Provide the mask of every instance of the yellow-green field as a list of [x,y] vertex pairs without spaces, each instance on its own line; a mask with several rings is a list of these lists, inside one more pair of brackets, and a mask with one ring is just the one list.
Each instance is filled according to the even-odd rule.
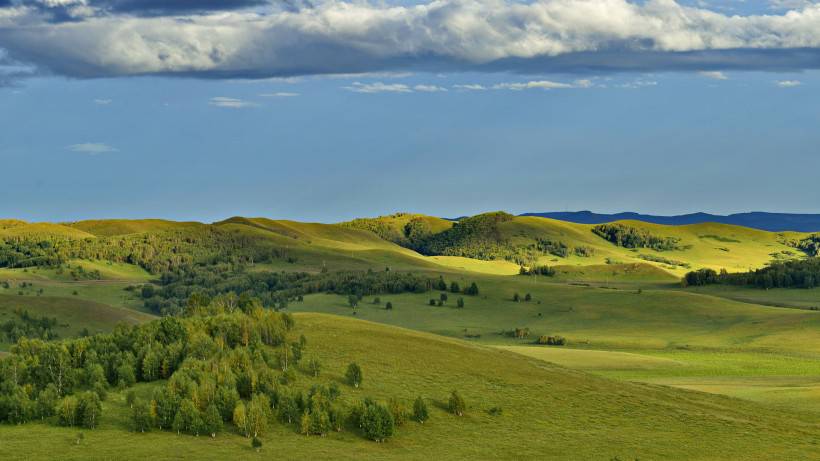
[[[820,311],[820,290],[783,289],[771,290],[721,286],[682,288],[678,280],[688,268],[643,260],[639,254],[656,254],[691,266],[740,271],[764,266],[775,254],[802,257],[783,241],[801,237],[715,224],[673,227],[627,222],[658,235],[678,238],[685,249],[661,252],[620,248],[591,233],[590,226],[536,218],[516,218],[500,225],[505,238],[526,243],[536,236],[594,248],[593,256],[543,257],[538,262],[556,268],[555,277],[518,276],[519,264],[502,260],[485,261],[453,256],[424,256],[364,230],[339,225],[233,218],[214,225],[268,242],[289,257],[250,266],[249,271],[391,270],[421,272],[465,287],[475,281],[481,289],[478,297],[452,293],[441,308],[428,305],[441,293],[383,295],[366,297],[352,310],[346,296],[313,294],[289,306],[327,370],[323,379],[340,380],[344,365],[354,359],[364,366],[367,382],[361,391],[345,390],[346,398],[399,396],[409,402],[421,393],[434,404],[434,419],[423,426],[410,422],[387,444],[376,444],[346,432],[322,438],[302,437],[279,425],[265,437],[262,452],[251,451],[248,440],[228,433],[214,439],[158,433],[134,434],[127,431],[123,396],[114,391],[105,405],[106,417],[100,430],[86,431],[83,443],[75,444],[76,431],[40,424],[0,427],[0,454],[3,459],[236,458],[297,457],[447,459],[527,458],[568,459],[820,459]],[[152,319],[129,286],[150,283],[155,277],[129,264],[74,260],[61,268],[0,269],[0,318],[2,323],[17,307],[59,319],[59,337],[110,330],[119,322],[142,322]],[[0,220],[0,237],[53,233],[68,238],[96,238],[208,225],[162,221],[94,221],[66,224],[33,224]],[[471,408],[465,418],[454,418],[438,407],[454,387],[463,391]],[[565,347],[534,346],[539,335],[561,335],[569,341]],[[100,273],[101,280],[75,279],[69,270],[78,266]],[[450,222],[431,218],[430,225],[438,232],[450,227]],[[508,333],[516,328],[529,329],[529,337],[517,340]],[[392,229],[401,229],[408,217],[389,220]],[[487,411],[497,405],[504,409],[502,416],[491,416]],[[532,301],[513,302],[515,293]],[[464,297],[465,308],[456,308],[458,297]],[[314,379],[299,375],[306,387]]]
[[[39,423],[0,427],[0,450],[6,459],[258,459],[281,458],[386,459],[518,459],[527,458],[571,460],[612,459],[665,459],[690,460],[739,459],[757,460],[820,459],[817,449],[819,424],[806,413],[786,414],[766,406],[727,397],[666,387],[617,381],[553,365],[516,354],[448,338],[350,319],[312,314],[296,315],[298,331],[308,336],[308,354],[321,360],[327,370],[318,381],[341,380],[345,364],[355,358],[363,368],[365,378],[359,390],[343,385],[343,398],[352,402],[367,395],[379,399],[397,397],[409,403],[420,394],[431,403],[432,418],[423,425],[408,421],[387,443],[372,443],[348,431],[321,437],[305,437],[278,423],[263,438],[263,448],[258,452],[251,450],[249,440],[226,431],[214,439],[158,432],[139,434],[127,431],[127,408],[120,393],[112,392],[106,401],[100,429],[84,431],[83,440],[76,444],[78,429],[65,429]],[[459,389],[469,405],[465,417],[452,416],[440,408],[452,389]],[[300,373],[297,383],[307,387],[318,379]],[[503,413],[493,416],[489,410],[499,406]],[[139,392],[148,394],[150,386],[144,385]]]

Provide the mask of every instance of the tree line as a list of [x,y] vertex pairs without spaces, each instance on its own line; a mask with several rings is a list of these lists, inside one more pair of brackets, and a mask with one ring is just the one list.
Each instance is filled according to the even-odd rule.
[[682,282],[684,286],[700,286],[714,284],[749,286],[765,289],[776,288],[814,288],[820,285],[820,259],[816,258],[772,263],[766,267],[746,272],[734,273],[728,273],[724,268],[720,272],[706,268],[688,272],[683,278]]

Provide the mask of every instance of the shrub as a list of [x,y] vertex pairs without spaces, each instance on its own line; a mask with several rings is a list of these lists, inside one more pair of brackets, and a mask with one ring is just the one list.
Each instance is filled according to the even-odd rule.
[[458,392],[453,390],[448,401],[448,411],[453,414],[457,416],[463,416],[466,410],[466,404],[463,398]]
[[378,442],[382,442],[393,435],[395,428],[395,421],[389,409],[383,405],[368,400],[363,403],[363,407],[360,411],[359,425],[364,435],[370,439]]
[[561,346],[566,345],[566,339],[561,336],[552,336],[542,335],[537,339],[536,343],[540,345]]
[[349,363],[345,376],[348,383],[355,388],[359,387],[362,381],[362,371],[360,367],[355,363]]
[[420,395],[415,401],[413,407],[413,419],[422,424],[429,418],[429,413],[428,408],[425,402]]

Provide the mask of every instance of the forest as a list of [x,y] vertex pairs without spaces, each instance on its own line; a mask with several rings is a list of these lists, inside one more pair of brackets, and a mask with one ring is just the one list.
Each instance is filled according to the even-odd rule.
[[747,272],[731,273],[724,270],[718,272],[711,269],[701,269],[687,273],[682,280],[684,286],[698,286],[714,284],[749,286],[765,289],[776,288],[814,288],[819,285],[820,277],[820,258],[809,258],[808,259],[779,262],[775,262],[766,267]]
[[[11,354],[0,361],[0,422],[19,424],[34,420],[48,421],[56,425],[94,429],[101,419],[105,401],[111,389],[128,390],[137,383],[157,383],[149,398],[140,398],[131,390],[125,394],[132,411],[131,426],[137,432],[157,430],[215,437],[222,431],[232,431],[250,438],[260,437],[273,424],[282,424],[303,435],[324,435],[333,431],[351,430],[378,442],[393,435],[399,426],[412,419],[423,423],[429,416],[425,400],[419,396],[413,406],[391,399],[385,402],[365,398],[358,404],[344,404],[338,399],[343,391],[339,383],[315,384],[307,388],[300,384],[303,375],[319,377],[323,365],[310,354],[309,341],[304,334],[295,337],[293,317],[267,309],[256,299],[220,296],[210,300],[192,296],[180,317],[167,317],[137,326],[118,325],[112,333],[61,341],[20,338],[11,350]],[[345,370],[345,385],[358,389],[365,373],[354,361]],[[452,411],[463,411],[463,404]]]

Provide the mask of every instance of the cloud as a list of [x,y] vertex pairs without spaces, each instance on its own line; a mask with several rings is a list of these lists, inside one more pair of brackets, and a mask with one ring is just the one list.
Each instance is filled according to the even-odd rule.
[[541,81],[532,81],[520,83],[521,82],[511,83],[501,83],[493,85],[492,89],[505,89],[517,91],[528,89],[533,89],[533,88],[549,90],[554,89],[560,89],[573,88],[573,85],[564,83],[543,80]]
[[274,93],[265,93],[259,94],[259,96],[264,97],[280,98],[281,97],[295,97],[300,96],[300,93],[290,92],[276,92]]
[[243,108],[256,107],[259,105],[256,103],[239,99],[227,97],[223,97],[214,97],[209,100],[209,105],[217,107],[237,109]]
[[440,86],[424,84],[414,85],[413,89],[418,92],[446,92],[449,91],[445,88]]
[[774,82],[778,87],[785,88],[791,88],[796,87],[802,85],[802,82],[797,80],[783,80],[779,81]]
[[700,71],[699,74],[704,77],[711,79],[718,80],[728,80],[729,78],[724,72],[718,71]]
[[343,87],[343,88],[353,92],[362,93],[409,93],[413,91],[408,85],[402,84],[386,84],[382,82],[369,83],[353,82],[352,85]]
[[[406,5],[360,1],[325,0],[314,5],[286,3],[249,8],[255,1],[206,0],[194,2],[150,0],[30,0],[25,7],[0,8],[0,43],[17,61],[33,64],[41,71],[80,78],[167,74],[208,78],[251,79],[294,76],[386,72],[414,72],[505,71],[532,74],[559,73],[592,73],[673,71],[792,70],[820,68],[820,5],[814,4],[780,14],[739,16],[701,7],[681,5],[673,0],[624,1],[620,0],[436,0],[429,3]],[[59,5],[72,16],[60,23],[34,5]]]
[[73,152],[83,153],[91,155],[97,155],[105,153],[116,152],[119,150],[104,143],[93,143],[89,142],[87,143],[83,143],[71,145],[66,148]]
[[93,102],[98,105],[108,105],[112,103],[114,101],[111,99],[94,99]]
[[467,91],[484,91],[488,89],[484,86],[479,84],[456,84],[452,87],[458,90]]

